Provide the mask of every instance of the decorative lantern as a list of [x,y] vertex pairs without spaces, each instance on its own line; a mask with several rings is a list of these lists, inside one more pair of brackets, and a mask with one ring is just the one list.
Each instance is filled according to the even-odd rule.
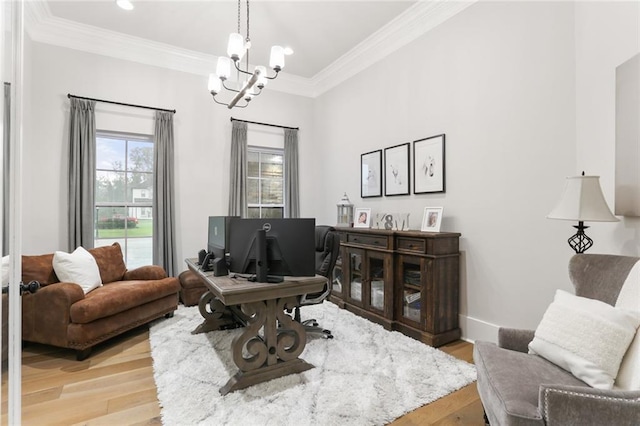
[[353,225],[353,205],[348,198],[346,191],[341,200],[337,204],[337,226],[342,227],[349,227]]

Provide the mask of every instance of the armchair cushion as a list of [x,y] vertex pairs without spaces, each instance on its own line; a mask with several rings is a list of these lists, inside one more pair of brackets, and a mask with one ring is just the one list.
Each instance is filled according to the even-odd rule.
[[478,377],[478,390],[491,424],[500,425],[543,425],[542,415],[538,408],[539,385],[547,383],[586,387],[588,386],[568,372],[539,356],[505,349],[499,347],[493,343],[477,341],[474,346],[474,361],[477,367]]
[[633,338],[640,323],[640,318],[632,312],[616,308],[602,301],[575,296],[562,290],[557,290],[554,300],[545,313],[535,333],[535,337],[529,345],[529,351],[543,357],[568,371],[591,386],[601,389],[612,389],[622,359]]
[[105,246],[91,249],[89,251],[94,257],[98,266],[103,284],[109,283],[122,280],[127,270],[123,256],[121,246],[117,242],[109,246]]
[[5,255],[7,256],[2,257],[2,261],[0,266],[1,274],[1,285],[3,286],[8,285],[10,280],[9,273],[9,263],[10,259],[9,255]]
[[527,353],[529,343],[533,340],[535,331],[533,330],[516,329],[512,328],[501,327],[498,331],[498,347]]
[[22,279],[25,284],[35,280],[39,282],[43,286],[50,284],[59,282],[59,280],[55,273],[53,266],[53,259],[54,253],[39,255],[22,255]]
[[80,324],[89,323],[98,319],[108,317],[173,294],[177,294],[176,278],[165,278],[160,280],[122,281],[112,285],[106,284],[98,291],[87,294],[85,298],[74,303],[70,308],[70,318],[72,322]]
[[76,283],[82,288],[85,294],[101,286],[102,282],[99,269],[95,259],[84,247],[79,247],[71,253],[56,251],[53,257],[53,267],[58,278],[63,282]]
[[[622,360],[615,384],[616,388],[627,390],[640,390],[640,327]],[[640,315],[640,262],[637,262],[630,272],[622,287],[616,302],[615,306],[621,308],[633,310]]]

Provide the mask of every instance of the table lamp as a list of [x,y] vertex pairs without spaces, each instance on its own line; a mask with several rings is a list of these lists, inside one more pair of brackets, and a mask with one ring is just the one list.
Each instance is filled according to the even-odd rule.
[[586,235],[584,231],[589,227],[584,225],[584,221],[607,222],[614,222],[619,220],[613,214],[609,208],[604,198],[602,190],[599,183],[599,176],[585,176],[583,171],[582,176],[567,177],[563,194],[559,202],[551,212],[547,215],[547,218],[565,220],[578,221],[578,225],[573,226],[577,229],[577,233],[568,239],[568,243],[576,253],[583,253],[593,245],[593,240]]

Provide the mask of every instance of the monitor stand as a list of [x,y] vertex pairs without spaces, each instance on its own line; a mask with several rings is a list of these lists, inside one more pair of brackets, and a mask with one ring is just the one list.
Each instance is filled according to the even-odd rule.
[[256,231],[255,240],[256,275],[256,281],[261,282],[268,282],[268,270],[267,247],[266,231],[262,229]]

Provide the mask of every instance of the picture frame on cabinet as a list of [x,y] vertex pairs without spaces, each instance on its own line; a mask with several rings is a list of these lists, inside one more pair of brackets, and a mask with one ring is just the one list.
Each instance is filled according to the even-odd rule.
[[414,194],[433,193],[445,193],[445,134],[441,134],[418,140],[413,142],[414,160],[413,168],[414,186]]
[[362,154],[361,155],[361,198],[382,197],[382,150],[378,148],[378,150]]
[[354,228],[369,228],[371,221],[371,208],[355,208],[354,221]]
[[440,232],[441,224],[443,213],[443,207],[425,207],[421,229],[422,232]]
[[385,149],[385,157],[384,161],[385,165],[385,196],[406,195],[410,195],[410,179],[409,175],[410,159],[410,143],[399,144]]

